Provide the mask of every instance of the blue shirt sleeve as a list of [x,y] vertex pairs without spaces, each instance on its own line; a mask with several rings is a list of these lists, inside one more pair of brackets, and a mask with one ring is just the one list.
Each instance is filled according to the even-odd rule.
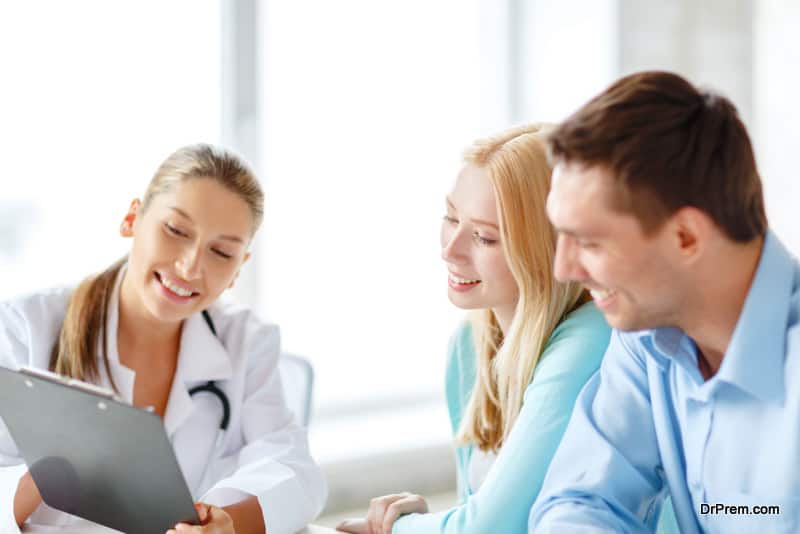
[[541,492],[531,511],[529,529],[537,534],[569,532],[573,531],[627,533],[653,532],[665,491],[660,459],[651,411],[646,364],[643,356],[630,348],[620,334],[615,330],[599,373],[590,380],[578,398],[574,412],[562,442],[551,464]]
[[525,532],[530,508],[540,489],[548,464],[556,449],[568,422],[576,398],[583,385],[598,368],[609,337],[609,330],[602,317],[593,305],[586,305],[562,322],[551,337],[536,369],[533,380],[526,390],[523,407],[513,428],[479,491],[467,497],[461,505],[438,513],[406,515],[395,522],[393,534]]

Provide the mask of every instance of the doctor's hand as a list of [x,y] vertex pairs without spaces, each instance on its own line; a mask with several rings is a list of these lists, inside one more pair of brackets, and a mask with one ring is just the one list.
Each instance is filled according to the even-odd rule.
[[166,534],[234,534],[234,526],[231,518],[226,511],[218,507],[201,503],[195,503],[195,507],[197,511],[201,524],[199,525],[192,525],[185,523],[178,523],[174,529],[168,530]]
[[30,472],[26,472],[25,474],[19,481],[16,493],[13,502],[13,511],[16,522],[20,527],[37,508],[42,502],[42,498]]
[[425,499],[421,496],[405,492],[400,494],[394,494],[372,499],[370,505],[366,519],[347,520],[337,525],[336,530],[353,534],[391,534],[394,522],[402,515],[413,513],[428,513],[428,507]]

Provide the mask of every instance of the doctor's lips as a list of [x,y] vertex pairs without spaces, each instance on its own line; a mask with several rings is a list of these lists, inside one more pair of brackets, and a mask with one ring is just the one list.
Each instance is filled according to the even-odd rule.
[[466,278],[451,272],[448,272],[448,286],[457,291],[466,291],[478,285],[482,281],[478,279],[472,279]]
[[163,276],[160,272],[155,272],[155,276],[162,286],[177,297],[186,298],[190,298],[199,294],[199,293],[179,283],[173,279]]

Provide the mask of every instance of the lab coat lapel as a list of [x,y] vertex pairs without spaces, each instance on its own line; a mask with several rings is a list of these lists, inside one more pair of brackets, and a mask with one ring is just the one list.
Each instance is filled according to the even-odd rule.
[[[108,359],[110,373],[117,390],[117,394],[125,401],[132,404],[135,372],[120,363],[117,340],[119,315],[119,290],[128,265],[124,263],[117,277],[108,306],[106,323],[105,327],[107,343],[105,349]],[[97,364],[99,372],[99,379],[100,385],[109,389],[113,389],[103,360],[102,341],[102,336],[99,342],[101,350],[98,351],[98,359]]]
[[[176,371],[172,384],[164,420],[168,435],[172,435],[191,414],[195,407],[187,389],[199,382],[229,379],[232,375],[232,367],[227,353],[221,342],[212,332],[199,312],[185,320],[182,328],[180,346]],[[119,358],[117,339],[119,314],[119,294],[121,283],[128,268],[125,263],[117,277],[109,303],[106,325],[106,352],[109,362],[109,369],[118,393],[125,402],[132,403],[135,377],[135,372],[122,364]],[[103,360],[102,351],[99,351],[97,361],[100,377],[100,385],[111,389],[111,384]]]
[[226,380],[232,377],[232,367],[228,354],[221,342],[212,332],[200,313],[197,313],[185,320],[182,329],[178,362],[165,415],[165,425],[168,435],[172,436],[189,417],[195,408],[189,389],[197,384],[213,380]]

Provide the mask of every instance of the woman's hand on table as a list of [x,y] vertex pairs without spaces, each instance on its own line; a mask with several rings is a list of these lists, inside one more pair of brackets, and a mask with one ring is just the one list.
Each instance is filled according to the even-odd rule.
[[351,534],[391,534],[394,522],[402,515],[413,513],[428,513],[427,501],[421,496],[405,492],[404,493],[388,495],[371,499],[366,519],[355,519],[345,520],[336,527],[337,531],[347,532]]

